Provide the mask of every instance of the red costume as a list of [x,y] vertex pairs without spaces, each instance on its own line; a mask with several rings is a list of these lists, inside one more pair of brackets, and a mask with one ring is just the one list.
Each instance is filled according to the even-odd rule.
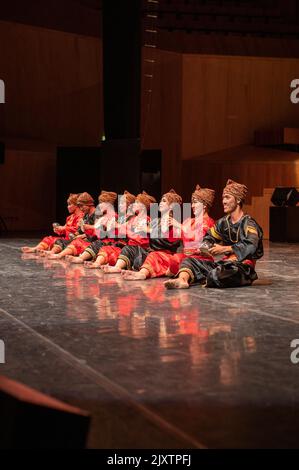
[[[94,259],[98,256],[104,257],[104,263],[113,266],[115,265],[118,257],[121,252],[122,248],[126,245],[128,241],[127,236],[127,225],[130,219],[135,216],[124,214],[119,216],[115,214],[117,221],[114,232],[114,238],[106,238],[100,241],[94,243],[86,250],[92,257]],[[126,208],[135,203],[136,197],[132,194],[127,191],[124,191],[125,205]]]
[[[79,194],[77,202],[79,206],[88,206],[92,208],[88,213],[84,214],[82,220],[80,221],[80,225],[75,235],[85,235],[87,238],[89,234],[81,229],[81,224],[94,225],[95,218],[95,214],[94,201],[91,195],[86,192]],[[55,243],[60,245],[62,249],[69,248],[72,250],[72,255],[76,256],[82,253],[86,247],[90,243],[85,239],[81,238],[77,238],[69,243],[62,243],[60,239]]]
[[[104,227],[105,233],[109,229],[108,225],[111,220],[115,222],[117,216],[114,210],[112,214],[107,212],[100,217],[95,224],[95,209],[89,214],[85,215],[84,220],[85,225],[95,225],[95,227],[87,229],[80,232],[85,234],[85,238],[78,238],[72,241],[72,243],[67,247],[72,249],[73,256],[80,256],[91,244],[93,242],[101,238],[101,233]],[[102,191],[99,197],[99,203],[105,203],[114,204],[117,197],[117,194],[113,192]],[[93,204],[92,198],[88,194],[89,198],[88,199],[89,205]]]
[[[214,224],[214,220],[209,217],[206,212],[203,216],[202,224],[198,227],[196,227],[196,218],[188,219],[182,224],[181,239],[183,243],[184,251],[181,253],[174,253],[171,249],[171,245],[175,246],[178,239],[174,237],[173,228],[170,226],[169,233],[167,240],[170,244],[167,250],[167,246],[161,250],[156,250],[148,254],[148,255],[141,267],[141,269],[147,269],[149,278],[162,277],[169,273],[177,274],[179,267],[182,260],[189,255],[194,255],[198,249],[198,244],[206,233]],[[198,202],[201,202],[205,205],[211,206],[214,198],[214,191],[205,189],[200,189],[198,186],[192,197],[196,197]],[[169,205],[171,208],[171,204],[182,204],[182,198],[173,190],[171,190],[162,197],[166,198]],[[167,241],[163,238],[164,243]]]
[[[150,222],[150,218],[146,215],[146,226],[144,227],[144,216],[139,214],[133,216],[119,228],[119,233],[124,233],[126,230],[127,246],[138,246],[144,249],[148,249],[149,245],[149,238],[143,234],[138,233],[139,227],[141,230],[144,228],[146,229]],[[109,245],[101,248],[98,255],[104,257],[105,263],[111,265],[109,266],[114,266],[122,252],[122,248],[114,245]]]
[[51,250],[54,244],[57,240],[62,238],[68,241],[70,234],[76,233],[79,227],[79,223],[83,217],[83,213],[77,205],[78,197],[80,195],[74,194],[70,194],[70,195],[67,201],[67,205],[76,205],[77,207],[74,213],[73,213],[67,217],[65,225],[59,229],[55,229],[60,232],[55,236],[48,236],[42,239],[39,245],[41,249],[46,250]]
[[[179,270],[180,263],[187,257],[191,256],[198,259],[210,259],[203,256],[204,255],[197,254],[199,248],[192,247],[192,243],[194,243],[195,223],[195,219],[187,219],[183,224],[182,237],[184,249],[182,253],[177,253],[171,256],[169,263],[169,270],[171,274],[176,275]],[[214,221],[207,213],[203,215],[202,236],[204,237],[210,228],[214,226]]]
[[[147,236],[147,231],[150,219],[142,213],[138,214],[133,214],[126,217],[123,223],[118,225],[118,234],[121,238],[120,239],[123,243],[122,247],[117,244],[102,247],[97,255],[104,258],[104,263],[114,267],[122,252],[123,246],[138,246],[146,250],[149,245],[149,240]],[[150,202],[154,202],[154,199],[144,193],[141,194],[136,197],[125,190],[124,195],[126,198],[126,205],[128,206],[132,205],[135,201],[144,203],[145,206],[149,208]]]

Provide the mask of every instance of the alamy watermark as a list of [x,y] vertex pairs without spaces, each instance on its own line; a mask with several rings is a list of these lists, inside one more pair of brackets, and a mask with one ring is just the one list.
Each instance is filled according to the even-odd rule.
[[294,79],[291,81],[290,88],[294,90],[291,92],[290,99],[293,104],[295,104],[299,103],[299,79]]
[[290,346],[293,350],[290,356],[290,361],[291,359],[292,364],[297,365],[295,364],[299,364],[299,339],[293,339],[291,342]]
[[4,104],[5,102],[5,85],[4,81],[0,79],[0,104]]
[[5,364],[5,344],[3,340],[0,340],[0,364]]
[[203,239],[204,213],[204,207],[201,202],[180,204],[174,203],[167,207],[161,207],[161,203],[151,203],[149,213],[147,209],[141,202],[136,202],[127,207],[125,203],[125,197],[119,194],[116,214],[114,205],[109,203],[100,203],[96,208],[96,220],[94,226],[96,235],[99,239],[106,238],[114,238],[118,239],[130,237],[134,234],[144,238],[150,238],[154,239],[161,238],[168,239],[169,237],[180,239],[185,231],[188,235],[188,239],[185,240],[184,248],[198,248]]

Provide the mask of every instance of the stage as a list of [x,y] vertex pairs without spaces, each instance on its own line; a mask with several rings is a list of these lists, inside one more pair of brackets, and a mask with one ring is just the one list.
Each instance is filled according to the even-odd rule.
[[22,255],[18,247],[34,244],[35,240],[1,238],[0,243],[0,338],[5,342],[6,364],[0,366],[0,374],[10,377],[73,405],[77,405],[91,412],[92,422],[88,445],[93,448],[207,448],[298,447],[299,401],[299,365],[291,362],[291,341],[299,336],[299,245],[281,244],[266,244],[264,257],[257,265],[259,280],[250,288],[218,290],[195,287],[181,291],[165,291],[162,279],[126,283],[119,275],[105,275],[100,271],[93,271],[61,261],[52,261],[32,255]]

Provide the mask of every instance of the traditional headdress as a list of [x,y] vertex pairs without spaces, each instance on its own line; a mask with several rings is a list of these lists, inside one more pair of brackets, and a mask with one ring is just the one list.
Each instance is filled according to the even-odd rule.
[[182,199],[180,195],[178,195],[174,189],[172,189],[168,192],[161,196],[166,198],[169,205],[174,204],[172,203],[182,204]]
[[156,203],[156,199],[152,196],[151,196],[144,191],[142,193],[138,194],[136,198],[136,202],[140,202],[141,203],[145,206],[148,211],[150,207],[150,204],[155,203]]
[[67,200],[67,204],[70,205],[77,205],[79,194],[75,194],[71,193],[68,198]]
[[77,201],[77,205],[81,205],[94,206],[94,201],[92,197],[89,193],[85,192],[84,192],[80,194]]
[[136,196],[130,193],[129,191],[125,190],[124,193],[124,197],[125,195],[127,205],[130,205],[134,203],[136,199]]
[[198,185],[197,185],[195,190],[192,195],[192,198],[195,197],[200,200],[200,201],[203,204],[208,206],[211,207],[213,203],[215,195],[215,191],[211,189],[207,188],[202,188]]
[[227,195],[225,194],[231,195],[238,199],[242,202],[244,202],[248,191],[248,188],[244,185],[236,182],[230,179],[227,182],[225,187],[223,191],[223,195]]
[[98,197],[100,203],[107,203],[114,204],[117,198],[117,194],[114,192],[110,192],[102,190],[99,199]]

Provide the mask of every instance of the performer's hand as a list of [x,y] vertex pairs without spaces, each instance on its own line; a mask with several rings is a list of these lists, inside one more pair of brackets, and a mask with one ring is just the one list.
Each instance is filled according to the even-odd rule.
[[213,247],[208,250],[211,255],[214,256],[223,254],[223,255],[228,252],[229,247],[224,246],[217,244],[216,243]]
[[173,218],[169,218],[169,226],[172,226],[174,228],[181,229],[181,225],[177,220]]
[[84,231],[89,230],[93,230],[94,228],[94,226],[92,225],[86,224],[82,224],[82,230]]

